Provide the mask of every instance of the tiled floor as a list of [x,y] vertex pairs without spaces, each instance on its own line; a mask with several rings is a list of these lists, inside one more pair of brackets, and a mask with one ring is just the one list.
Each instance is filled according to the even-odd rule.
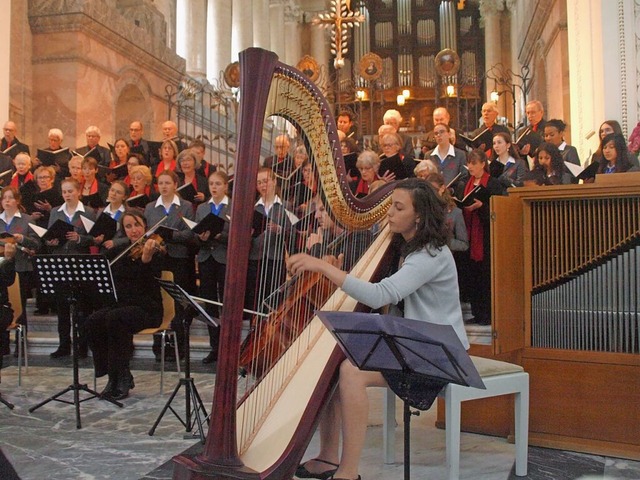
[[[81,404],[82,429],[76,430],[73,406],[53,402],[30,414],[28,409],[71,383],[71,373],[68,360],[52,361],[45,357],[31,357],[32,364],[21,388],[17,388],[17,368],[11,365],[3,370],[1,390],[4,398],[17,406],[11,411],[0,404],[0,446],[23,480],[60,479],[169,479],[173,475],[171,457],[188,449],[196,452],[202,447],[192,438],[184,439],[185,429],[170,412],[163,418],[154,436],[150,437],[148,432],[178,379],[176,371],[167,373],[167,387],[164,395],[159,394],[157,365],[148,360],[134,360],[135,388],[122,409],[100,400],[94,399]],[[575,479],[587,474],[599,478],[640,479],[640,463],[588,455],[530,447],[529,452],[529,479]],[[462,434],[461,479],[504,480],[513,478],[514,447],[503,439],[473,434]],[[444,458],[444,432],[434,427],[435,407],[412,420],[411,479],[445,479]],[[396,434],[397,462],[389,466],[382,463],[381,389],[371,389],[370,427],[360,473],[364,479],[403,479],[402,429],[398,428]],[[209,368],[194,361],[196,384],[207,408],[210,404],[214,377]],[[90,361],[81,364],[81,382],[92,384],[93,378]],[[184,396],[181,391],[174,403],[177,412],[183,412]],[[317,438],[313,438],[307,457],[318,451]],[[101,378],[98,389],[105,383]]]

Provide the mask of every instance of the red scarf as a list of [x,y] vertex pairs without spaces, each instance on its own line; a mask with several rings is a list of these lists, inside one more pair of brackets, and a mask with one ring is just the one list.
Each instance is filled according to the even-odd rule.
[[10,186],[17,188],[29,182],[34,180],[33,174],[31,172],[27,172],[27,173],[24,177],[22,183],[20,180],[20,176],[17,172],[13,174],[12,179],[10,183]]
[[[483,243],[484,237],[484,228],[477,210],[469,211],[467,209],[463,209],[463,215],[468,232],[470,245],[470,258],[475,261],[480,262],[484,260],[484,247]],[[475,178],[471,176],[466,185],[464,191],[464,195],[467,195],[475,186],[474,184]],[[490,176],[486,171],[481,178],[479,184],[486,188]]]
[[155,177],[157,178],[160,174],[166,170],[175,171],[176,167],[176,159],[172,160],[168,169],[167,170],[164,166],[164,162],[162,161],[159,163],[155,173]]

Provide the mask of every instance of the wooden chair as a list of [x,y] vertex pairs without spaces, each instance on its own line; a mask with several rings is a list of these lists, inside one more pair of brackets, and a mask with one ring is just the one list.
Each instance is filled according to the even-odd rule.
[[25,372],[28,373],[28,357],[26,329],[24,325],[18,323],[18,320],[21,316],[23,312],[21,297],[20,283],[18,275],[16,274],[14,283],[8,288],[9,301],[13,309],[13,318],[12,322],[6,329],[10,331],[15,331],[18,354],[18,386],[21,386],[22,370],[22,362],[24,357]]
[[[521,366],[485,358],[470,356],[484,382],[486,390],[452,384],[448,384],[439,395],[445,399],[446,445],[446,461],[449,480],[455,480],[459,479],[460,431],[461,403],[465,401],[510,394],[515,394],[515,418],[516,476],[527,476],[529,401],[529,376]],[[387,389],[383,407],[383,446],[385,463],[395,463],[395,395],[391,390]]]
[[[180,373],[180,364],[176,332],[171,329],[171,322],[175,315],[175,308],[174,301],[170,295],[163,289],[161,289],[163,308],[163,318],[160,327],[145,329],[138,333],[140,335],[161,335],[161,367],[160,392],[163,393],[165,361],[165,348],[169,339],[172,338],[174,347],[177,368],[177,372]],[[169,271],[162,271],[161,280],[173,281],[173,273]]]

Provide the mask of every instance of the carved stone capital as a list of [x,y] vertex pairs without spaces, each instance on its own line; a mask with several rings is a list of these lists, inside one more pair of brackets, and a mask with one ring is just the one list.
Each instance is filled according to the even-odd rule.
[[290,23],[298,23],[301,21],[303,12],[302,10],[296,2],[292,0],[285,0],[284,5],[284,18],[285,22]]
[[479,10],[482,18],[485,18],[489,16],[495,16],[501,14],[505,9],[505,0],[480,0],[479,6]]

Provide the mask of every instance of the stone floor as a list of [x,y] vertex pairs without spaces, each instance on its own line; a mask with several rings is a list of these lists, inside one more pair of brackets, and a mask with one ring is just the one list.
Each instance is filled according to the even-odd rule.
[[[136,386],[122,409],[102,400],[94,399],[81,403],[82,429],[76,429],[73,406],[52,402],[29,414],[28,409],[69,385],[73,379],[69,359],[54,361],[45,356],[32,356],[28,374],[23,377],[22,386],[17,388],[17,368],[12,358],[6,357],[9,364],[2,372],[1,390],[4,398],[17,406],[12,411],[0,404],[0,447],[23,480],[60,479],[170,479],[172,475],[172,457],[186,450],[197,452],[202,446],[192,437],[184,438],[186,428],[170,413],[165,414],[152,438],[148,433],[179,378],[175,371],[167,372],[165,393],[160,396],[158,366],[152,360],[134,359],[133,364]],[[529,447],[529,480],[592,478],[640,479],[640,463],[629,461],[561,451]],[[462,433],[461,478],[479,480],[518,478],[513,473],[514,446],[501,438]],[[412,420],[411,479],[445,479],[444,458],[444,432],[434,427],[435,407]],[[364,479],[403,479],[402,429],[398,428],[396,434],[397,462],[390,465],[382,464],[381,389],[371,389],[370,427],[360,473]],[[215,377],[210,368],[193,361],[196,383],[208,411]],[[81,363],[80,380],[92,386],[93,378],[90,359]],[[173,405],[179,414],[184,408],[184,392],[180,390]],[[306,457],[314,456],[318,448],[318,440],[314,437]],[[98,390],[104,386],[104,379],[99,379]]]

